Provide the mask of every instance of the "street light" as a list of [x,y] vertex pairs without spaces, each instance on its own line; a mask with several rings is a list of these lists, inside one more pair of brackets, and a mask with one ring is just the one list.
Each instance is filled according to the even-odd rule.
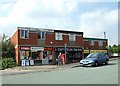
[[64,44],[65,50],[65,63],[66,61],[66,51],[67,43]]

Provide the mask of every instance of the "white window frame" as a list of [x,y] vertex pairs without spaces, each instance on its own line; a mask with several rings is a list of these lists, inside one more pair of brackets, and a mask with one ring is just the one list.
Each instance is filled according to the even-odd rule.
[[62,33],[55,33],[55,40],[63,40],[63,38]]
[[76,41],[76,35],[74,34],[69,34],[69,41]]
[[[45,31],[39,31],[38,34],[38,36],[40,32],[40,38],[38,37],[39,40],[45,40],[45,36],[46,32]],[[44,32],[44,38],[43,36],[42,32],[43,33]]]
[[99,41],[99,46],[103,46],[103,41]]
[[[21,30],[20,31],[20,38],[27,39],[29,38],[29,31],[27,30]],[[23,37],[22,35],[22,31],[23,31]],[[26,32],[26,31],[27,31],[27,35]]]
[[90,45],[94,46],[94,42],[96,42],[94,40],[90,40]]

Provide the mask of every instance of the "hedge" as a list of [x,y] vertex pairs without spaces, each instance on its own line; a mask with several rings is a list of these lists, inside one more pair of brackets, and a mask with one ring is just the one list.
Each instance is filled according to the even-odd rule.
[[0,60],[0,69],[2,69],[2,70],[7,68],[11,68],[16,66],[16,63],[14,59],[12,58],[3,58],[1,59]]

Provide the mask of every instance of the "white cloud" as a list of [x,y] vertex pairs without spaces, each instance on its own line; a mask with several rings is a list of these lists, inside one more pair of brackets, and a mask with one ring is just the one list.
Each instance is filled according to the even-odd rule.
[[[67,3],[66,0],[56,0],[58,1],[54,0],[19,0],[13,3],[10,2],[8,3],[1,4],[3,13],[2,14],[7,16],[0,16],[0,25],[2,29],[0,32],[3,33],[7,33],[5,34],[11,35],[18,25],[19,26],[26,26],[30,27],[28,26],[35,27],[45,27],[45,25],[47,25],[53,28],[55,26],[56,28],[60,26],[62,21],[63,24],[67,24],[63,22],[66,22],[64,21],[68,21],[63,19],[63,18],[67,17],[72,10],[74,10],[75,4],[74,2],[73,6],[70,2],[70,5],[68,1]],[[8,29],[12,31],[10,32],[8,32]],[[8,14],[8,9],[10,10]]]
[[[75,13],[73,13],[80,10],[85,8],[78,8],[80,4],[80,2],[64,0],[16,0],[15,2],[11,2],[2,4],[1,3],[0,12],[2,8],[2,12],[0,14],[0,25],[2,29],[0,29],[0,33],[5,33],[10,36],[12,35],[18,26],[37,27],[42,27],[53,28],[53,29],[57,28],[69,30],[75,30],[75,28],[78,28],[79,21],[80,23],[80,27],[79,31],[83,31],[85,36],[92,37],[103,37],[102,35],[105,30],[107,34],[107,36],[108,38],[111,33],[112,32],[116,33],[116,30],[112,30],[114,27],[117,28],[116,26],[117,20],[117,10],[97,10],[86,12],[81,14]],[[115,36],[116,37],[117,33]],[[113,16],[114,15],[116,16]],[[79,18],[81,19],[78,19]],[[116,40],[115,41],[116,43]]]
[[[105,31],[107,35],[108,40],[109,38],[110,40],[111,45],[113,43],[117,43],[118,41],[118,10],[116,9],[114,10],[94,10],[96,11],[82,13],[80,16],[80,31],[83,31],[84,32],[84,36],[87,37],[104,37],[103,34]],[[115,34],[114,35],[114,36],[111,35]]]

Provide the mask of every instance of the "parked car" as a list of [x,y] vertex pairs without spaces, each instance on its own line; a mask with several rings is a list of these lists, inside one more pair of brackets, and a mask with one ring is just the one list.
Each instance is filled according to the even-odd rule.
[[85,58],[80,61],[80,66],[97,66],[104,63],[105,64],[107,65],[109,60],[109,56],[104,53],[100,52],[95,52],[97,53],[91,53]]

